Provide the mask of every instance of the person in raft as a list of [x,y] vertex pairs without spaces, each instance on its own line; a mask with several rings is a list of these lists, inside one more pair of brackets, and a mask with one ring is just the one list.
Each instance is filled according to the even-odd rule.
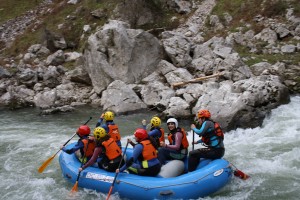
[[119,129],[117,124],[115,124],[114,119],[114,113],[110,111],[105,111],[107,112],[102,113],[96,125],[96,127],[100,127],[104,128],[107,133],[115,140],[120,147],[121,147],[121,137]]
[[184,129],[179,127],[177,119],[173,118],[169,118],[167,121],[167,125],[169,130],[168,139],[170,144],[166,144],[163,140],[160,144],[161,148],[159,148],[158,153],[158,158],[160,162],[162,165],[166,164],[167,159],[168,160],[184,160],[186,157],[188,152],[188,148],[189,144]]
[[[159,146],[160,142],[165,140],[164,135],[164,130],[161,126],[161,119],[158,117],[153,117],[150,121],[150,125],[151,125],[149,133],[148,131],[148,136],[153,138],[155,140],[156,144],[156,146]],[[142,125],[143,129],[147,130],[147,123],[145,119],[142,120]],[[129,139],[128,138],[128,142],[133,146],[136,145]]]
[[82,125],[77,129],[76,134],[78,135],[79,139],[73,148],[69,149],[68,150],[65,146],[61,146],[60,149],[68,154],[76,153],[75,154],[78,159],[79,159],[81,163],[85,163],[92,157],[94,149],[95,149],[95,143],[93,140],[89,139],[88,140],[89,133],[90,135],[90,130],[89,126],[85,125]]
[[137,143],[134,147],[132,156],[121,168],[116,170],[116,173],[122,172],[127,169],[128,172],[131,173],[143,176],[155,176],[160,172],[161,166],[160,162],[157,158],[157,150],[155,147],[155,142],[153,138],[149,138],[146,130],[141,128],[137,128],[134,134],[135,139]]
[[79,167],[79,171],[81,171],[88,167],[92,165],[97,161],[98,157],[99,157],[103,158],[98,162],[98,167],[110,172],[114,172],[118,167],[121,161],[121,165],[123,162],[122,155],[122,151],[113,138],[112,138],[106,133],[105,129],[101,127],[98,127],[94,129],[94,137],[93,135],[96,145],[96,147],[92,156],[90,160],[80,168]]
[[203,138],[199,140],[192,143],[196,144],[201,143],[207,148],[200,148],[189,152],[188,167],[188,171],[191,172],[195,170],[200,162],[200,158],[213,159],[223,158],[225,151],[223,140],[224,139],[224,135],[219,124],[215,122],[210,119],[211,115],[210,111],[203,109],[205,110],[199,110],[197,114],[198,120],[201,127],[198,130],[194,124],[191,125],[191,129],[198,135]]

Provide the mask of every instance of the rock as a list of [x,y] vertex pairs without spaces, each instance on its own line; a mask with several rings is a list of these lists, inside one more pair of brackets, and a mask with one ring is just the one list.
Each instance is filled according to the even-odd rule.
[[146,104],[141,101],[141,100],[135,93],[132,89],[123,82],[119,80],[115,80],[117,81],[112,82],[102,94],[101,102],[101,106],[103,106],[103,110],[110,110],[118,114],[123,114],[145,109],[147,108]]

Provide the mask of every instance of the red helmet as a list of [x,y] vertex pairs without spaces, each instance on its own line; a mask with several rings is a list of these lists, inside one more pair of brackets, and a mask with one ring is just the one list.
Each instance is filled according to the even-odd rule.
[[211,117],[211,113],[207,110],[199,110],[198,113],[198,118],[203,118],[201,117],[210,118]]
[[148,136],[148,135],[146,130],[141,128],[140,128],[136,129],[136,130],[134,134],[135,137],[138,138],[139,141],[141,141],[149,137]]
[[81,137],[86,136],[90,134],[90,130],[89,126],[85,125],[81,125],[77,130],[77,134]]

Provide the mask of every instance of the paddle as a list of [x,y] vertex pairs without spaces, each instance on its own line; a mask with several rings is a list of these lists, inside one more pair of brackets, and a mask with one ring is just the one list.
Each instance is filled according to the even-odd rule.
[[234,167],[234,174],[235,176],[240,178],[244,180],[248,179],[249,178],[251,177],[240,170],[234,165],[231,163],[229,164]]
[[[106,200],[108,200],[111,194],[112,190],[114,186],[115,180],[116,182],[117,175],[120,173],[116,173],[112,184],[111,186],[107,197]],[[119,164],[118,169],[120,168],[122,161],[123,160],[128,146],[129,142],[127,142],[124,152],[122,156],[122,158]]]
[[[70,194],[74,194],[73,193],[78,191],[78,182],[80,177],[81,171],[79,171],[75,184],[72,188]],[[81,166],[82,168],[83,164],[83,163],[85,159],[85,154],[84,154],[82,159]],[[87,151],[89,144],[89,140],[88,143],[85,150],[86,150],[85,153]]]
[[196,132],[192,131],[193,133],[192,146],[192,150],[194,150],[194,141],[195,133]]
[[[60,151],[62,149],[59,149],[54,155],[49,158],[39,167],[38,172],[41,173],[45,170],[45,169],[50,163],[54,158]],[[66,142],[65,142],[63,146],[65,146],[76,134],[75,132],[70,139]],[[83,124],[85,125],[93,118],[91,117]]]
[[81,171],[79,171],[76,181],[76,182],[72,188],[70,194],[73,194],[78,191],[78,182],[80,177]]

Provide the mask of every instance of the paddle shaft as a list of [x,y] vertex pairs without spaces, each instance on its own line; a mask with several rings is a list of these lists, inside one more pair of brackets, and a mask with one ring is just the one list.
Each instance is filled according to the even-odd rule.
[[192,131],[193,133],[192,146],[192,150],[194,150],[194,142],[195,134],[194,130]]
[[[80,175],[82,171],[79,171],[77,177],[75,184],[72,189],[71,192],[72,193],[73,192],[77,192],[78,190],[78,183],[80,176]],[[86,156],[85,151],[86,153],[89,145],[89,140],[85,149],[83,157],[81,163],[81,169],[84,164],[84,161]]]
[[193,83],[197,82],[211,78],[213,78],[221,75],[218,73],[216,74],[215,74],[207,76],[197,78],[193,79],[192,79],[188,81],[173,83],[172,86],[173,88],[176,87],[182,86],[187,84],[189,83]]
[[[116,173],[113,181],[111,186],[107,197],[106,200],[108,200],[110,196],[114,185],[117,177],[119,173]],[[128,141],[124,150],[124,152],[122,156],[122,158],[119,164],[118,169],[120,168],[122,161],[123,160],[129,143]]]
[[[62,149],[59,149],[54,155],[49,158],[39,167],[38,172],[41,173],[44,171],[44,170],[50,163],[54,158],[60,151]],[[75,133],[74,133],[71,138],[67,141],[65,142],[63,146],[64,146],[77,134]],[[85,125],[93,118],[91,117],[83,124]]]
[[[70,142],[74,137],[77,133],[75,132],[70,139],[63,144],[63,146],[64,146]],[[91,117],[83,124],[85,125],[93,118]],[[53,158],[54,157],[59,153],[61,149],[60,149],[54,154]]]
[[[74,138],[73,137],[78,133],[75,132],[71,138],[62,145],[64,146],[69,143],[70,140]],[[92,118],[91,116],[83,125],[86,125]],[[60,151],[61,150],[59,150],[55,155]]]

